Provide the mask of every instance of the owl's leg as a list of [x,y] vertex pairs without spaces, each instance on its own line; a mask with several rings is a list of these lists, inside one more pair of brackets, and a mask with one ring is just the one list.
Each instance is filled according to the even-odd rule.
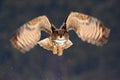
[[57,54],[57,46],[53,46],[52,50],[53,52],[53,54]]
[[62,45],[58,45],[57,48],[58,52],[58,56],[62,56],[63,54],[63,50],[68,48],[74,44],[69,40],[64,44]]
[[59,45],[61,46],[57,46],[58,54],[58,56],[62,56],[63,52],[63,45]]

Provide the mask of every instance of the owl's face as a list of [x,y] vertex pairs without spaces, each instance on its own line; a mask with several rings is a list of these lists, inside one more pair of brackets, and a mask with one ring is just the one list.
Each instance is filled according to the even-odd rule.
[[62,44],[66,42],[69,38],[68,32],[67,31],[65,27],[59,28],[61,29],[57,29],[54,27],[52,27],[52,36],[51,34],[52,41],[58,44]]

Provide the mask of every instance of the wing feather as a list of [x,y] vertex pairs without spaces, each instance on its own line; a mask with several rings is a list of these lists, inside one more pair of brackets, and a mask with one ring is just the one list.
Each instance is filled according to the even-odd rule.
[[50,34],[51,34],[51,25],[47,17],[45,16],[40,16],[28,22],[23,25],[15,32],[10,41],[11,41],[12,45],[23,53],[27,52],[28,51],[36,45],[40,38],[41,34],[41,32],[39,31],[43,30]]
[[71,12],[67,18],[65,22],[66,23],[66,27],[68,31],[72,29],[73,30],[76,32],[79,37],[80,38],[84,41],[87,41],[89,43],[94,44],[99,46],[105,44],[107,41],[109,35],[110,29],[109,29],[103,25],[103,23],[97,19],[91,16],[88,16],[88,15],[76,12]]

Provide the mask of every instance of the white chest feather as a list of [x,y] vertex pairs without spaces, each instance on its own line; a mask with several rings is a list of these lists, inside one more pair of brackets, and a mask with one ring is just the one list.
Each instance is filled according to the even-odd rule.
[[57,45],[61,45],[66,43],[68,41],[66,40],[54,40],[54,44]]

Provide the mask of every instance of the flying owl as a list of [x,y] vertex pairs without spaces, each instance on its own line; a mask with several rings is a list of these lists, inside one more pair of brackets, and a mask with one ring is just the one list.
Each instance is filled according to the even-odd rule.
[[[85,41],[94,45],[101,46],[107,42],[109,35],[110,29],[109,29],[106,27],[104,25],[101,21],[91,16],[81,13],[75,12],[71,12],[66,18],[60,28],[58,29],[51,23],[47,17],[48,16],[43,15],[36,18],[22,25],[13,35],[10,41],[11,41],[12,45],[16,48],[23,53],[27,52],[28,51],[33,48],[34,48],[34,46],[38,44],[39,45],[43,48],[47,50],[49,50],[53,52],[53,54],[58,54],[56,55],[61,56],[63,54],[63,50],[68,48],[74,44],[70,41],[68,32],[71,30],[74,30],[78,36],[83,41]],[[41,31],[44,31],[50,35],[46,38],[42,40],[40,40],[41,35]]]

